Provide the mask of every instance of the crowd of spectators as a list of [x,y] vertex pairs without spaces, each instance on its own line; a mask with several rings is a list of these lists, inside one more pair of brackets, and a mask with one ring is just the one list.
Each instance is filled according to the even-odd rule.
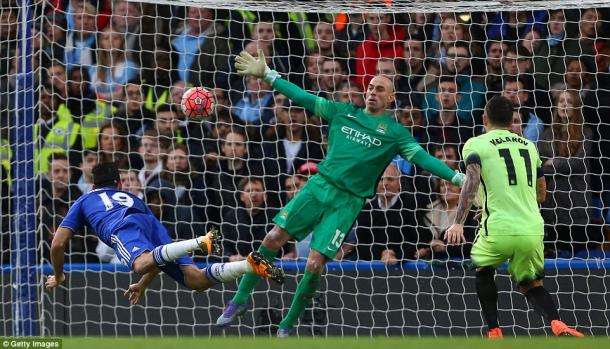
[[[289,201],[316,171],[327,149],[326,125],[319,117],[293,104],[263,81],[237,76],[234,67],[235,56],[244,49],[254,55],[263,49],[269,65],[284,77],[307,90],[331,100],[364,106],[363,91],[374,74],[382,74],[394,81],[397,97],[391,111],[423,147],[455,169],[460,169],[460,149],[469,138],[483,133],[482,116],[485,103],[493,95],[505,95],[515,107],[513,130],[538,145],[549,190],[542,212],[546,223],[546,254],[550,257],[588,256],[602,253],[610,195],[610,9],[583,9],[486,13],[390,14],[371,13],[340,15],[219,10],[107,0],[55,0],[40,9],[31,39],[36,80],[35,168],[39,177],[37,202],[42,252],[48,258],[49,241],[70,204],[92,188],[91,167],[100,160],[119,163],[123,189],[145,200],[175,239],[186,239],[202,234],[212,225],[220,227],[224,235],[225,259],[238,260],[259,246],[279,207]],[[407,259],[467,258],[476,233],[474,214],[467,220],[466,246],[447,246],[442,239],[455,214],[459,189],[439,180],[397,156],[380,179],[377,196],[368,201],[338,257],[394,263]],[[0,8],[0,94],[2,262],[8,262],[10,228],[11,114],[14,110],[18,49],[17,7]],[[217,102],[213,115],[203,121],[187,120],[179,105],[182,94],[189,86],[203,86],[213,91]],[[71,245],[70,261],[116,261],[111,250],[86,231],[77,235]],[[305,241],[287,246],[277,257],[288,258],[302,257],[308,252]]]

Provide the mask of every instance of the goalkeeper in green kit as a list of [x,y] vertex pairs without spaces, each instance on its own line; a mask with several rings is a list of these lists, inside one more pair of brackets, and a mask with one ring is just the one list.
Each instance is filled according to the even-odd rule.
[[463,231],[463,225],[476,195],[479,193],[482,206],[482,223],[471,252],[471,259],[476,268],[476,290],[488,328],[488,339],[502,339],[502,331],[498,324],[497,305],[498,293],[494,278],[496,268],[508,260],[508,270],[517,283],[519,292],[523,293],[534,309],[546,318],[556,336],[583,337],[582,333],[570,328],[560,320],[557,307],[548,291],[543,286],[544,269],[543,232],[543,221],[537,204],[545,201],[546,183],[541,168],[542,163],[534,143],[509,131],[512,124],[513,107],[506,97],[496,96],[487,103],[483,117],[486,134],[467,140],[463,150],[466,167],[466,175],[460,196],[455,222],[446,232],[445,237],[450,244],[465,242]]
[[[258,50],[258,59],[243,51],[236,59],[237,73],[242,76],[252,76],[263,79],[293,102],[327,121],[329,125],[327,157],[318,167],[319,173],[311,178],[304,187],[274,218],[275,227],[267,234],[259,250],[266,258],[273,258],[284,244],[292,239],[301,240],[311,233],[312,237],[305,273],[298,285],[291,307],[279,326],[278,337],[287,337],[316,292],[326,262],[334,258],[368,197],[375,195],[376,184],[385,168],[397,154],[431,173],[460,186],[464,175],[453,171],[441,161],[431,156],[417,143],[408,130],[387,113],[387,109],[394,100],[394,85],[387,77],[375,76],[369,84],[365,96],[366,107],[362,109],[352,104],[333,102],[306,92],[297,86],[280,77],[278,73],[267,67],[263,52]],[[218,326],[225,327],[246,311],[249,298],[260,277],[250,272],[241,279],[238,291],[217,321]]]

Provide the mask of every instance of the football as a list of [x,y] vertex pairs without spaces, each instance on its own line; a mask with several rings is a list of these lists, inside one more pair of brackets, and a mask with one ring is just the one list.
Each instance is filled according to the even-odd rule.
[[214,95],[208,90],[202,87],[193,87],[184,92],[181,103],[181,107],[184,114],[191,119],[199,119],[208,117],[214,112],[215,102]]

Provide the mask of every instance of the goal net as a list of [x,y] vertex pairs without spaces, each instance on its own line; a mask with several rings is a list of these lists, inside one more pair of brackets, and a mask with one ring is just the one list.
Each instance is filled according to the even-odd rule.
[[[425,149],[457,170],[463,170],[461,151],[467,139],[482,134],[484,103],[497,94],[507,97],[515,108],[511,130],[537,144],[549,190],[541,208],[545,223],[545,285],[557,300],[562,318],[588,334],[608,335],[609,310],[606,245],[610,176],[610,9],[605,1],[228,1],[168,1],[82,0],[33,2],[30,21],[20,11],[27,2],[6,0],[0,9],[1,260],[0,304],[7,319],[0,327],[0,336],[14,334],[24,299],[34,302],[32,324],[43,336],[208,335],[274,335],[305,269],[310,240],[291,242],[277,255],[288,276],[282,288],[264,281],[256,288],[245,316],[223,332],[213,325],[237,289],[237,282],[223,284],[202,293],[188,291],[164,274],[152,283],[140,305],[131,306],[122,293],[137,279],[106,244],[101,243],[91,230],[74,233],[66,254],[67,281],[52,293],[42,288],[44,278],[52,273],[49,254],[53,234],[72,203],[92,188],[91,168],[99,161],[114,161],[120,166],[122,189],[141,197],[176,240],[191,239],[216,225],[224,236],[224,255],[207,258],[194,254],[197,264],[241,259],[257,247],[273,225],[273,217],[315,174],[329,147],[328,122],[288,100],[262,81],[238,76],[234,65],[237,53],[264,51],[268,65],[294,84],[321,97],[364,107],[363,93],[374,75],[385,75],[395,84],[396,98],[389,111]],[[454,219],[460,191],[398,156],[380,179],[376,196],[368,200],[341,248],[340,259],[329,262],[320,288],[297,326],[298,335],[481,335],[486,328],[478,304],[469,255],[478,227],[474,209],[467,221],[465,246],[446,246],[442,236]],[[531,310],[503,266],[498,275],[500,323],[507,335],[543,335],[550,333],[541,318]],[[187,119],[179,106],[184,90],[197,85],[212,91],[216,102],[212,115],[202,120]],[[35,227],[10,225],[23,217],[19,197],[34,203]],[[28,254],[37,258],[31,260],[29,280],[19,273]],[[24,85],[24,76],[33,72],[32,86]],[[22,286],[37,294],[27,299]],[[20,69],[19,64],[31,63],[31,71]],[[28,179],[34,191],[23,190]],[[25,165],[34,166],[29,179]],[[33,106],[22,103],[31,97]]]

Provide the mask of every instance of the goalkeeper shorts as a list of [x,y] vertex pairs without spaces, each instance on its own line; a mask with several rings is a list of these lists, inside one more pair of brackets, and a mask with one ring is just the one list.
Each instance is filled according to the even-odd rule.
[[508,260],[508,271],[518,284],[530,282],[544,277],[544,258],[543,235],[515,235],[487,236],[479,233],[471,251],[471,258],[473,263],[477,268],[486,267],[490,267],[497,268]]
[[[166,229],[153,215],[139,213],[127,215],[115,234],[111,236],[112,246],[120,260],[132,270],[134,261],[145,252],[151,252],[155,247],[165,245],[173,242]],[[172,262],[167,263],[159,268],[179,283],[184,286],[184,275],[179,265],[186,265],[195,264],[192,258],[188,256],[183,256]]]
[[307,183],[297,194],[273,219],[276,224],[300,241],[312,233],[311,248],[332,259],[334,258],[364,205],[364,198],[359,197],[340,189],[329,183],[318,174],[311,177]]

